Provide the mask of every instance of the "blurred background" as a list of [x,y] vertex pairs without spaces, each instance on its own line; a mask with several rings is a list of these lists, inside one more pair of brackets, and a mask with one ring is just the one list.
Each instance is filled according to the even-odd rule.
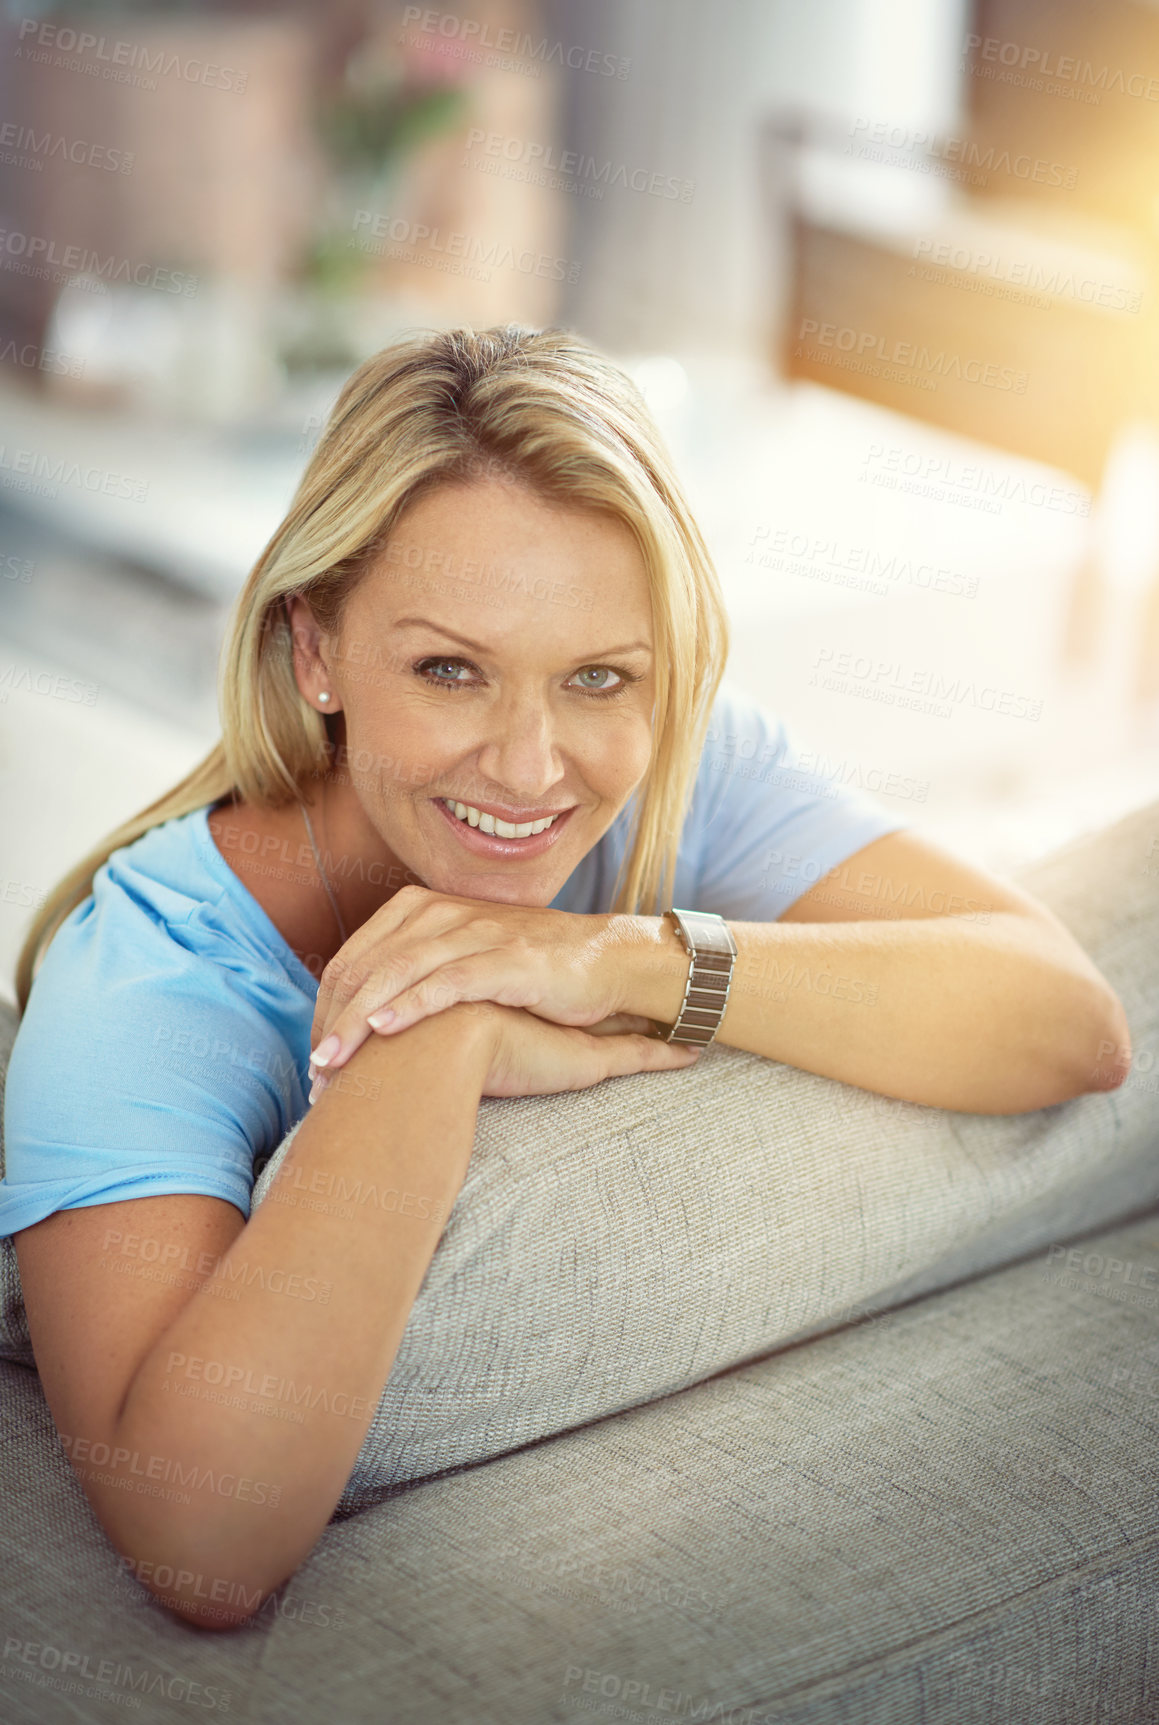
[[735,0],[455,0],[452,11],[376,0],[51,6],[8,0],[0,33],[0,983],[5,993],[31,908],[94,841],[179,779],[218,736],[215,670],[229,606],[283,511],[341,382],[364,357],[412,329],[513,321],[575,328],[630,370],[653,406],[714,554],[734,620],[731,678],[791,723],[803,747],[797,765],[821,790],[860,785],[932,837],[993,868],[1009,869],[1159,794],[1159,6],[1151,0]]

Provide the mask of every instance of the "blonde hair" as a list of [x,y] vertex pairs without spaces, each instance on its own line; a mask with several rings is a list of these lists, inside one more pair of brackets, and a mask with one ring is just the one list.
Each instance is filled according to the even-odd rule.
[[422,333],[391,345],[363,363],[345,383],[284,518],[255,564],[233,609],[220,674],[221,739],[182,781],[108,835],[57,884],[35,916],[17,961],[16,995],[23,1012],[42,954],[61,923],[92,891],[94,874],[112,853],[160,824],[232,795],[261,808],[283,807],[330,764],[327,720],[297,690],[286,600],[295,593],[307,601],[325,632],[337,633],[345,600],[384,547],[397,517],[412,500],[442,483],[468,483],[481,472],[499,470],[549,501],[608,512],[633,532],[647,570],[653,612],[655,693],[652,752],[612,907],[619,912],[654,914],[671,901],[677,849],[712,704],[724,669],[728,640],[726,613],[714,567],[640,392],[620,369],[570,331],[509,326]]

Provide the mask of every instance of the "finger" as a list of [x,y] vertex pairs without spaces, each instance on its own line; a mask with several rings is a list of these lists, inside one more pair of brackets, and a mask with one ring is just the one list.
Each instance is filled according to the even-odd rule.
[[[333,1000],[328,1014],[319,1025],[316,1013],[314,1040],[311,1053],[311,1065],[332,1070],[346,1063],[373,1030],[395,1025],[394,1016],[398,995],[417,981],[447,967],[462,956],[476,951],[483,934],[469,926],[454,929],[437,939],[426,938],[420,945],[405,945],[378,952],[374,962],[367,962],[356,972],[352,967],[346,975],[351,987]],[[439,1010],[453,1002],[449,996],[432,1010]],[[384,1014],[373,1026],[368,1026],[369,1017]]]
[[606,1067],[605,1076],[619,1076],[647,1070],[678,1069],[694,1065],[704,1050],[699,1046],[680,1043],[670,1043],[658,1038],[635,1034],[612,1036],[601,1040],[601,1048],[605,1053]]
[[595,1024],[583,1027],[592,1035],[607,1035],[637,1032],[654,1038],[657,1034],[653,1021],[643,1016],[626,1013],[617,1013]]
[[509,947],[493,947],[469,953],[430,972],[424,979],[396,995],[387,1014],[374,1011],[368,1015],[371,1027],[383,1034],[397,1034],[425,1017],[442,1011],[459,1002],[491,1001],[498,1005],[539,1010],[543,988],[534,973],[538,957]]
[[319,984],[311,1035],[312,1048],[326,1033],[326,1028],[345,1004],[367,980],[383,943],[398,935],[404,927],[414,928],[420,917],[428,923],[433,914],[439,927],[462,915],[460,903],[420,886],[408,884],[397,891],[347,940],[323,971]]
[[[320,1068],[330,1072],[344,1065],[372,1033],[392,1035],[457,1003],[490,1000],[519,1007],[537,996],[532,982],[520,979],[521,958],[509,950],[493,950],[443,962],[418,984],[397,993],[393,978],[386,986],[389,1005],[381,1007],[382,989],[370,986],[339,1013],[311,1054],[311,1073]],[[445,949],[457,953],[467,942],[458,939]],[[401,969],[405,957],[394,959],[396,975]]]

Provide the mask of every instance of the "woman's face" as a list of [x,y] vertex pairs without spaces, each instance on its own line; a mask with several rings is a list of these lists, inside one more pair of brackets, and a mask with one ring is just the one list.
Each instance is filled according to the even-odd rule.
[[[302,684],[308,694],[327,687],[344,716],[349,792],[393,858],[441,893],[545,907],[612,822],[649,766],[654,691],[651,609],[644,561],[630,532],[611,516],[549,503],[506,480],[440,487],[415,502],[399,519],[388,545],[348,600],[338,638],[317,637],[318,677]],[[310,614],[298,599],[294,635]]]

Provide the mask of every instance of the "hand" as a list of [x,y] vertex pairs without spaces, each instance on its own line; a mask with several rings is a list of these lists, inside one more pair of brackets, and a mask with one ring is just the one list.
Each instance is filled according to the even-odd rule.
[[[461,1003],[447,1010],[450,1017],[460,1014],[482,1015],[489,1044],[489,1066],[481,1094],[495,1097],[551,1094],[590,1087],[606,1078],[647,1070],[674,1070],[694,1065],[704,1049],[693,1045],[666,1042],[655,1034],[651,1020],[635,1015],[614,1015],[587,1029],[564,1028],[524,1010],[482,1003]],[[326,1074],[318,1075],[310,1099],[312,1103],[330,1081]]]
[[440,894],[415,884],[402,888],[350,937],[322,974],[312,1029],[311,1077],[319,1067],[331,1072],[341,1067],[373,1031],[393,1035],[426,1016],[463,1001],[483,1001],[526,1010],[562,1025],[590,1028],[618,1012],[617,985],[621,978],[610,929],[613,922],[624,925],[631,919],[576,914]]
[[673,1070],[693,1066],[703,1050],[696,1046],[667,1042],[657,1036],[619,1028],[632,1025],[647,1026],[650,1021],[627,1015],[610,1018],[590,1029],[564,1028],[529,1012],[485,1003],[479,1009],[494,1015],[495,1033],[492,1057],[482,1094],[488,1096],[531,1096],[588,1088],[607,1078],[643,1071]]

